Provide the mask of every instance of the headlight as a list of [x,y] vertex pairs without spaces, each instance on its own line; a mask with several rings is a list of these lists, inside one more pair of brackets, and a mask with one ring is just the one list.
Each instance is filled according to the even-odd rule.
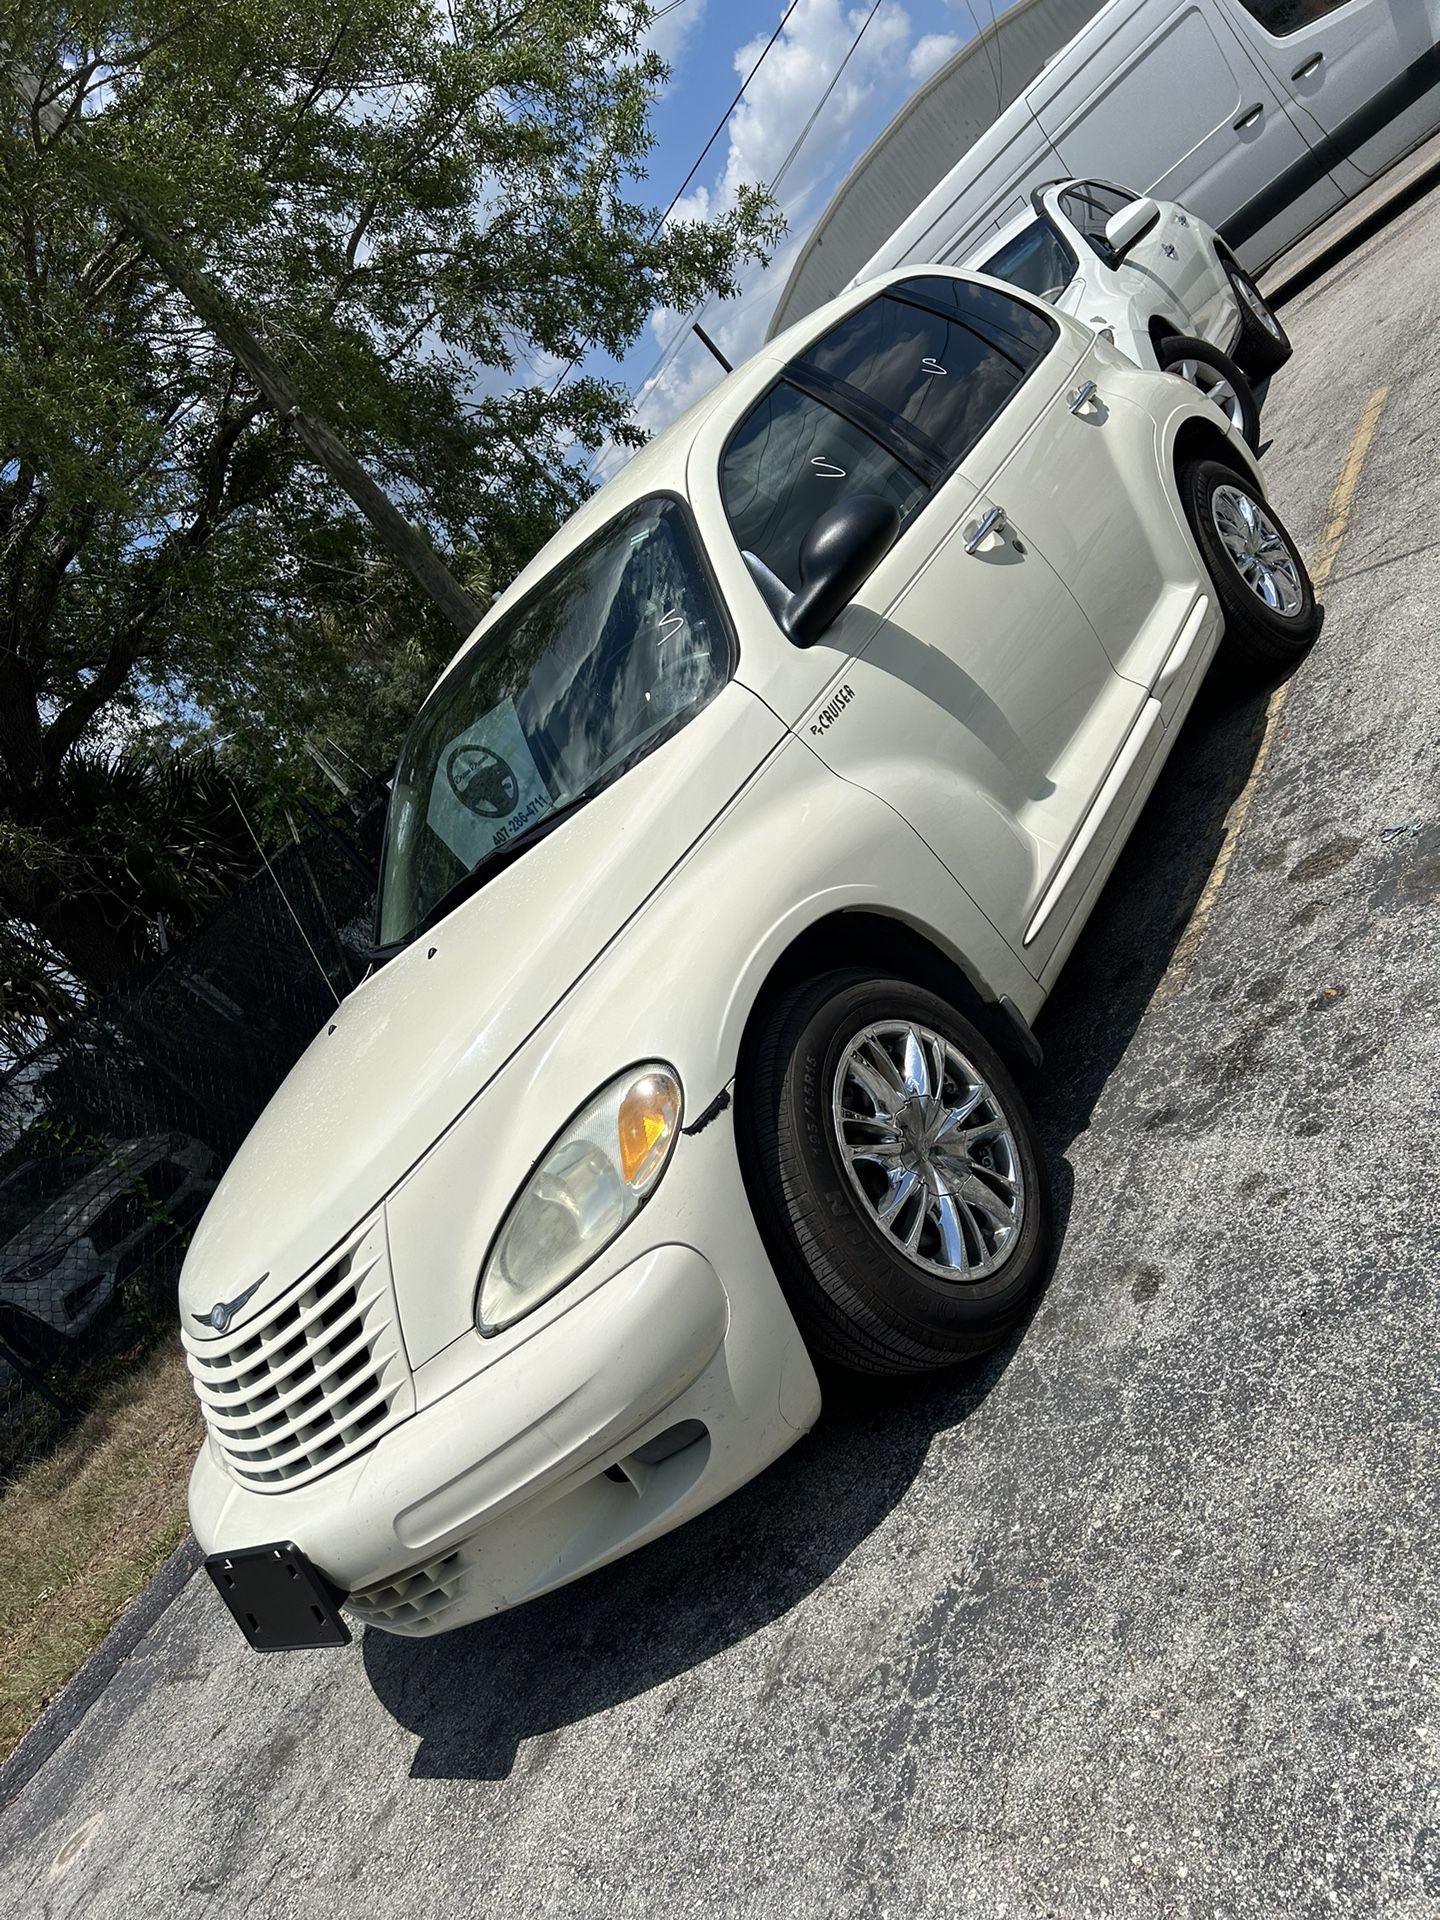
[[476,1326],[482,1334],[494,1334],[533,1309],[586,1267],[638,1212],[658,1184],[678,1136],[682,1102],[680,1083],[669,1067],[654,1063],[631,1069],[594,1098],[557,1137],[509,1210],[482,1272],[475,1308]]
[[69,1245],[62,1245],[30,1259],[4,1276],[8,1280],[24,1284],[30,1284],[50,1273],[61,1264],[69,1250]]

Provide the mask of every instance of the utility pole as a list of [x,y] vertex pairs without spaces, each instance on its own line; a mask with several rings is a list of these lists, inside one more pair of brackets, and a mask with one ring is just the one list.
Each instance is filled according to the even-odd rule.
[[205,273],[183,242],[165,230],[148,208],[131,194],[114,166],[89,143],[78,117],[70,126],[57,104],[43,102],[39,79],[0,42],[0,64],[14,94],[56,141],[63,139],[68,154],[112,216],[133,234],[220,344],[239,363],[272,410],[283,419],[331,479],[347,494],[391,553],[462,635],[470,633],[485,611],[457,581],[421,531],[411,524],[324,421],[305,413],[288,372],[256,338],[226,291]]

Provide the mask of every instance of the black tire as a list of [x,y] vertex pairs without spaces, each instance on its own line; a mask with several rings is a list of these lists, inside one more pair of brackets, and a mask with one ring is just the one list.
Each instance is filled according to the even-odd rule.
[[1274,373],[1290,359],[1293,348],[1286,331],[1250,275],[1235,262],[1227,260],[1224,264],[1241,313],[1241,330],[1233,357],[1252,378],[1264,378]]
[[1156,349],[1158,362],[1162,371],[1177,371],[1182,364],[1195,363],[1209,369],[1211,378],[1226,383],[1234,394],[1235,406],[1223,408],[1240,428],[1243,438],[1252,451],[1258,451],[1260,443],[1260,409],[1250,382],[1240,367],[1226,355],[1206,341],[1182,335],[1171,335],[1159,340]]
[[[991,1349],[1021,1319],[1044,1278],[1052,1240],[1051,1197],[1024,1102],[1005,1064],[974,1026],[936,995],[900,980],[846,972],[829,974],[795,988],[775,1007],[750,1059],[742,1149],[749,1191],[784,1289],[817,1365],[850,1374],[907,1375],[939,1370]],[[995,1270],[969,1284],[940,1276],[901,1252],[855,1190],[837,1140],[830,1093],[850,1042],[869,1024],[917,1021],[956,1048],[984,1085],[990,1110],[1001,1118],[1010,1144],[977,1150],[1018,1170],[1023,1200],[1011,1242],[995,1258]],[[976,1267],[985,1264],[984,1240],[962,1235]],[[983,1206],[966,1214],[970,1228],[986,1220]],[[930,1207],[928,1189],[917,1189],[916,1206]],[[927,1219],[918,1246],[939,1229]],[[939,1091],[955,1090],[947,1077]]]
[[[1208,458],[1187,464],[1178,475],[1182,503],[1226,620],[1221,655],[1249,675],[1268,675],[1294,664],[1306,653],[1319,631],[1321,614],[1303,557],[1252,476]],[[1263,511],[1294,568],[1300,603],[1292,612],[1281,612],[1266,604],[1226,546],[1216,519],[1215,496],[1221,487],[1237,490]]]

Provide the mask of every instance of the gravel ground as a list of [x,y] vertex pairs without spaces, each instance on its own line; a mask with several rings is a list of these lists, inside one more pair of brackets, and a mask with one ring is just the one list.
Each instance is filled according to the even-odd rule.
[[1210,688],[1041,1028],[1049,1063],[1034,1085],[1068,1223],[1055,1279],[1024,1335],[969,1380],[834,1420],[725,1508],[605,1574],[498,1621],[425,1645],[371,1636],[342,1656],[248,1657],[203,1580],[186,1587],[70,1736],[0,1817],[0,1907],[12,1915],[379,1914],[881,1916],[1440,1915],[1440,1594],[1433,1534],[1438,1442],[1436,890],[1440,890],[1440,704],[1432,637],[1439,586],[1440,195],[1412,207],[1288,307],[1298,357],[1275,381],[1265,416],[1274,496],[1308,551],[1319,550],[1331,490],[1371,393],[1391,383],[1331,584],[1323,642],[1287,689],[1203,940],[1176,947],[1262,751],[1267,696]]

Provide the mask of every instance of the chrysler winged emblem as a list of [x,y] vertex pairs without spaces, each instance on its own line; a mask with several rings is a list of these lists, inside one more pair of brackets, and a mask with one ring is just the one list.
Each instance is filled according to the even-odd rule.
[[206,1313],[196,1313],[192,1315],[198,1322],[211,1328],[218,1333],[224,1333],[236,1313],[243,1307],[269,1276],[267,1272],[242,1293],[229,1301],[217,1301]]

